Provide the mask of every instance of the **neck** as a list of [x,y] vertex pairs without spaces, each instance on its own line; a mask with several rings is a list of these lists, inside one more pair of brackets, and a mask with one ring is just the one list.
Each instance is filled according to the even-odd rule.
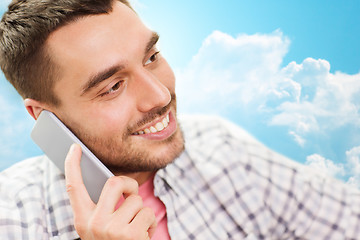
[[119,173],[114,173],[114,175],[119,176],[126,176],[134,179],[138,182],[139,186],[146,182],[146,181],[152,177],[155,172],[149,171],[151,172],[140,172],[127,174]]

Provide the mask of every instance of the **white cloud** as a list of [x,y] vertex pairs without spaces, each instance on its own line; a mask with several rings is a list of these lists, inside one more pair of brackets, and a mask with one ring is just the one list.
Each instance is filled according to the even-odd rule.
[[246,115],[254,116],[271,126],[277,126],[286,127],[289,134],[298,145],[306,146],[308,134],[325,134],[344,126],[360,127],[360,73],[352,75],[339,72],[330,73],[330,64],[327,60],[307,58],[301,63],[291,62],[284,67],[281,64],[290,44],[289,39],[279,30],[269,34],[239,35],[235,38],[227,34],[218,31],[214,32],[205,39],[200,49],[186,68],[178,72],[178,93],[182,110],[191,112],[195,108],[207,112],[225,114],[229,111],[236,111]]
[[296,143],[301,146],[303,147],[305,144],[306,140],[299,135],[297,134],[293,131],[289,131],[289,135],[291,135]]
[[[299,134],[305,135],[312,131],[318,131],[321,125],[322,131],[334,129],[349,124],[360,128],[360,116],[359,112],[360,104],[359,98],[360,94],[360,74],[350,75],[344,73],[338,72],[334,74],[330,73],[330,64],[324,60],[316,60],[309,58],[299,65],[293,62],[281,70],[282,76],[291,79],[300,84],[301,88],[300,94],[296,101],[288,101],[280,102],[276,109],[276,114],[272,119],[271,124],[288,126]],[[295,114],[297,115],[296,119],[290,119]]]
[[346,158],[344,163],[335,163],[334,161],[327,159],[322,156],[318,154],[314,154],[307,157],[306,161],[306,165],[310,166],[313,169],[322,174],[331,176],[337,178],[342,179],[347,182],[347,184],[351,185],[355,187],[360,188],[360,146],[358,146],[346,151]]
[[350,185],[356,188],[360,188],[360,176],[352,176],[354,177],[350,177],[346,183],[349,185]]
[[194,101],[202,107],[212,106],[210,108],[220,107],[226,104],[234,105],[238,107],[246,107],[250,105],[256,105],[260,108],[265,102],[264,98],[258,96],[267,96],[275,98],[286,98],[291,95],[287,89],[294,88],[293,83],[284,81],[278,83],[277,75],[279,72],[279,67],[286,52],[290,41],[278,30],[271,34],[240,35],[236,38],[221,32],[215,31],[206,39],[199,51],[193,58],[188,67],[184,70],[177,73],[178,79],[178,93],[183,94],[182,103],[185,107],[191,107]]
[[337,164],[332,161],[333,160],[326,159],[322,156],[318,154],[314,154],[307,157],[306,162],[305,164],[309,166],[314,170],[321,174],[339,178],[344,176],[345,174],[344,164]]
[[352,148],[348,151],[346,151],[346,155],[348,167],[353,175],[359,178],[360,180],[360,146]]

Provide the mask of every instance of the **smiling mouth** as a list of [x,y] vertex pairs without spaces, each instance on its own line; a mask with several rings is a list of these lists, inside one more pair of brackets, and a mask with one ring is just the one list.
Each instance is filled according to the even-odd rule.
[[169,125],[170,120],[169,116],[170,112],[168,112],[165,117],[161,119],[157,122],[153,124],[153,125],[143,129],[132,134],[135,135],[142,135],[151,133],[155,133],[160,132],[166,129]]

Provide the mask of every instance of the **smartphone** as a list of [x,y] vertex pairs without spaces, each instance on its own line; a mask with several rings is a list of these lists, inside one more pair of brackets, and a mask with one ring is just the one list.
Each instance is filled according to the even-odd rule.
[[53,113],[46,110],[43,110],[36,121],[31,133],[31,137],[33,140],[56,166],[64,173],[64,162],[71,145],[75,143],[80,145],[82,149],[81,166],[81,170],[84,184],[92,200],[97,203],[103,187],[109,177],[114,176],[112,172],[89,150]]

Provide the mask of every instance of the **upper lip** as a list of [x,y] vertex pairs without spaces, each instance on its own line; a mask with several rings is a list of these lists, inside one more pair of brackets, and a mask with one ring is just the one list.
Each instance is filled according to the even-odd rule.
[[134,133],[138,133],[136,132],[142,131],[147,128],[151,128],[150,127],[155,125],[157,123],[163,120],[170,112],[170,110],[168,111],[162,115],[156,118],[150,122],[144,125],[133,132]]

